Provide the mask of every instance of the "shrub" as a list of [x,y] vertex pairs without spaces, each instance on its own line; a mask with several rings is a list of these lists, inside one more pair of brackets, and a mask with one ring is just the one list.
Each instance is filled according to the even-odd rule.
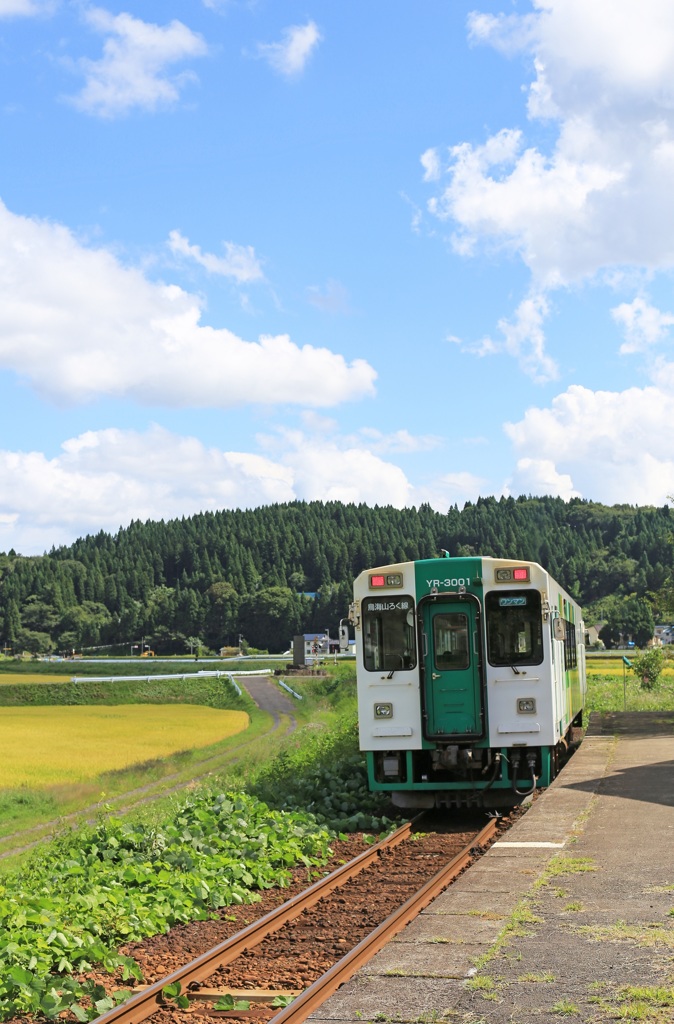
[[643,689],[653,689],[658,679],[663,668],[665,657],[661,649],[655,648],[643,652],[634,657],[632,664],[632,669],[640,681],[640,684]]

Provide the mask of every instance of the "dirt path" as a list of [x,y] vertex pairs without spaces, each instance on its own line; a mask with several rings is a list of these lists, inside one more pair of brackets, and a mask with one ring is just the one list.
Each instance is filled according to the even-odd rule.
[[272,714],[276,728],[280,721],[280,715],[285,714],[290,718],[291,724],[288,732],[292,732],[297,726],[297,722],[294,716],[296,707],[296,699],[291,697],[282,691],[276,683],[265,677],[251,677],[242,682],[249,695],[260,709]]
[[[296,729],[295,707],[291,698],[282,692],[276,683],[265,677],[248,677],[239,681],[259,709],[270,714],[272,718],[271,729],[255,738],[260,739],[278,732],[282,725],[282,715],[290,720],[284,732],[287,736]],[[99,801],[76,812],[43,822],[38,825],[0,837],[2,843],[15,841],[20,844],[0,853],[0,860],[31,849],[44,839],[45,834],[32,841],[28,838],[37,832],[49,834],[69,823],[95,821],[108,802]],[[178,777],[180,773],[174,773],[158,781],[129,791],[123,799],[131,798],[129,803],[110,811],[111,815],[124,814],[157,798],[173,794],[193,784],[193,778],[166,789],[162,788],[160,792],[153,793],[149,792]],[[204,759],[198,763],[199,769],[215,760],[222,760],[225,755],[221,753]],[[236,754],[255,740],[248,740],[230,749],[229,754]],[[234,764],[239,758],[233,757],[228,763]]]

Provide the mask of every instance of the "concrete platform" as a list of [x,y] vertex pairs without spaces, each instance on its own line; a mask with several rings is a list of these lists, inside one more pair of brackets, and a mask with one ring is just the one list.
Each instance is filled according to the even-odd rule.
[[617,1019],[674,1022],[674,712],[594,715],[585,741],[561,774],[501,841],[439,897],[310,1018],[313,1024],[446,1021],[474,1024],[557,1024],[562,1020],[593,1022]]

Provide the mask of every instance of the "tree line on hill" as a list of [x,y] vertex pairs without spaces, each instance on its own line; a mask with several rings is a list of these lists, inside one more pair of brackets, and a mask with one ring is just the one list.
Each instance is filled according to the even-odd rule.
[[339,620],[347,616],[354,576],[368,567],[438,555],[443,548],[453,555],[481,555],[538,561],[583,605],[587,624],[601,620],[609,644],[629,635],[641,646],[652,635],[654,622],[672,614],[674,513],[668,507],[606,506],[584,499],[488,497],[441,514],[427,505],[407,509],[326,502],[294,502],[244,510],[209,512],[166,522],[135,522],[113,534],[101,532],[35,557],[0,553],[0,639],[5,650],[41,653],[89,650],[106,646],[131,653],[143,637],[157,653],[185,653],[197,638],[211,650],[243,641],[256,648],[282,652],[296,633],[330,630],[334,636]]

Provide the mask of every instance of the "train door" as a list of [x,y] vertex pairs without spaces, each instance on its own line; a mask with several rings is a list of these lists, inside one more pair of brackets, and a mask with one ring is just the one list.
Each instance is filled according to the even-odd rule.
[[484,733],[484,713],[478,635],[478,603],[464,599],[447,599],[434,600],[423,604],[421,613],[424,638],[424,685],[425,734],[427,739],[479,739]]

